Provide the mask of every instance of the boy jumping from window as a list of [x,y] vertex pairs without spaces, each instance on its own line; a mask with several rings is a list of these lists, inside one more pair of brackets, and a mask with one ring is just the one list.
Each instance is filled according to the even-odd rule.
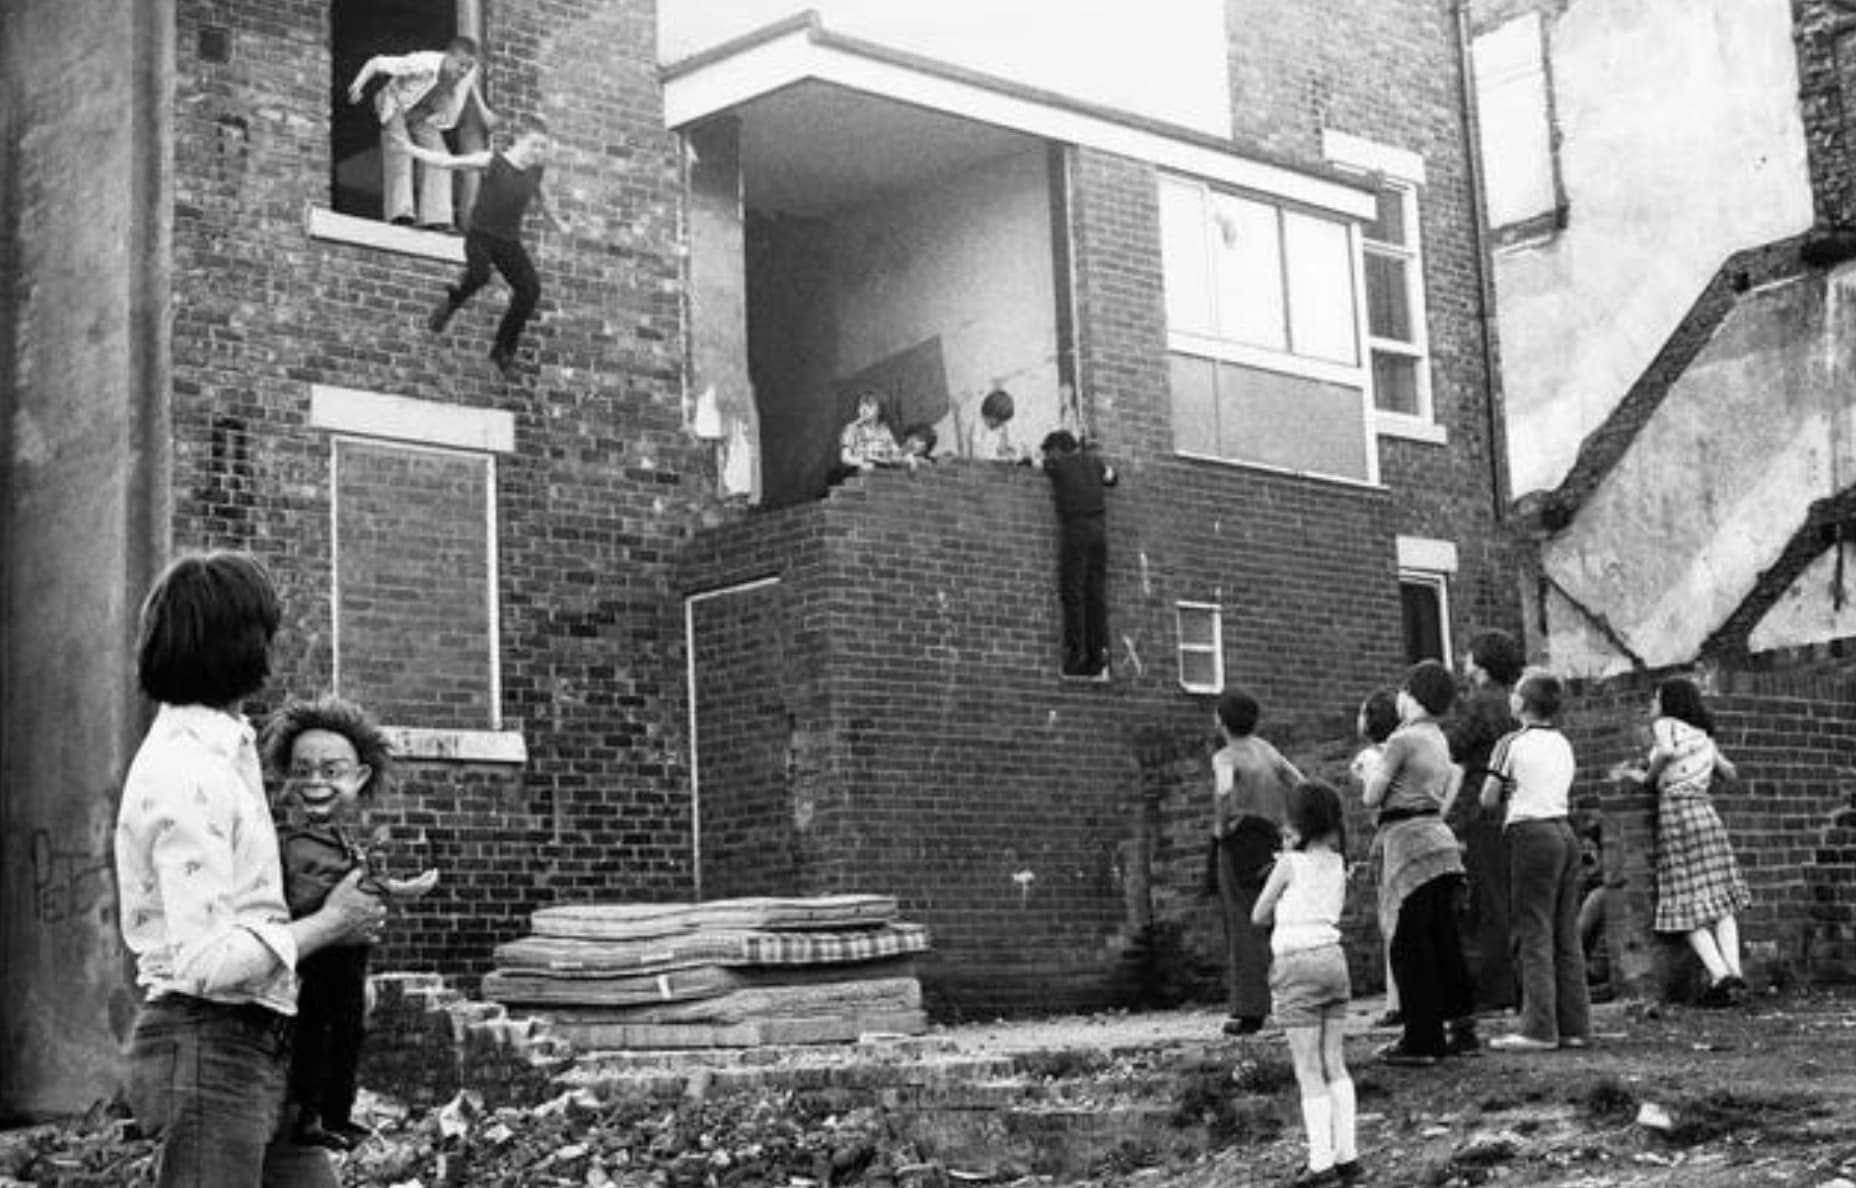
[[506,379],[510,376],[520,336],[540,300],[541,284],[533,263],[521,240],[522,220],[532,200],[547,225],[559,233],[566,227],[552,214],[540,192],[545,164],[552,150],[551,138],[538,121],[531,121],[506,150],[456,155],[428,150],[408,143],[403,148],[417,159],[442,168],[485,170],[483,184],[470,214],[465,243],[465,270],[428,317],[428,329],[441,334],[453,314],[488,282],[492,267],[504,277],[513,293],[498,327],[489,358]]

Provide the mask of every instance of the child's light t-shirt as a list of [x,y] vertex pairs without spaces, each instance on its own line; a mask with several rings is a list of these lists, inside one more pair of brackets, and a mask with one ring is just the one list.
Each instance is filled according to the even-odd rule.
[[1402,724],[1386,741],[1383,748],[1381,771],[1391,779],[1379,810],[1381,814],[1411,814],[1440,809],[1455,773],[1446,738],[1434,719]]
[[1288,864],[1290,878],[1275,906],[1271,943],[1272,953],[1279,954],[1299,952],[1341,942],[1339,921],[1345,905],[1346,878],[1344,861],[1339,853],[1325,847],[1303,851],[1290,850],[1279,856],[1278,861]]
[[1364,787],[1378,771],[1383,760],[1383,744],[1374,743],[1361,750],[1351,761],[1349,769],[1351,778],[1359,785]]
[[1570,810],[1570,791],[1576,772],[1576,760],[1570,743],[1562,732],[1548,726],[1529,726],[1506,735],[1497,742],[1489,758],[1489,774],[1503,780],[1508,796],[1505,826],[1531,820],[1549,820],[1568,817]]

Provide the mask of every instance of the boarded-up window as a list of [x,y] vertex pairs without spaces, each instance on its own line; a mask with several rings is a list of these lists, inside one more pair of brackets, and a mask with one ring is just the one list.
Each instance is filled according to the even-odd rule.
[[1356,241],[1350,223],[1257,197],[1223,192],[1191,179],[1164,177],[1160,183],[1162,250],[1173,386],[1172,409],[1176,449],[1187,454],[1367,481],[1375,479],[1364,397],[1367,382],[1356,277]]
[[341,694],[365,704],[379,719],[403,726],[442,729],[500,729],[499,665],[496,644],[494,462],[490,456],[472,452],[339,437],[333,445],[335,682]]
[[1497,229],[1555,213],[1558,201],[1553,142],[1550,91],[1542,20],[1539,13],[1530,11],[1475,37],[1472,44],[1473,72],[1488,224]]

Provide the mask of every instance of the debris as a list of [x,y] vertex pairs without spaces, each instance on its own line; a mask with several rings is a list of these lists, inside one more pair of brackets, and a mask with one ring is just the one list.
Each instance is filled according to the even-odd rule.
[[1673,1131],[1675,1124],[1674,1118],[1666,1108],[1654,1102],[1645,1101],[1640,1105],[1636,1118],[1636,1124],[1644,1128],[1664,1132]]

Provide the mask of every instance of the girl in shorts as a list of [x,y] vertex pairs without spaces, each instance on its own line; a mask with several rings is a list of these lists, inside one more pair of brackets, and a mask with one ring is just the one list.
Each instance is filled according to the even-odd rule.
[[1258,925],[1272,925],[1270,982],[1274,1012],[1287,1036],[1301,1098],[1301,1109],[1308,1141],[1308,1164],[1294,1182],[1297,1186],[1347,1183],[1360,1175],[1356,1146],[1356,1096],[1343,1053],[1345,1011],[1352,992],[1338,924],[1345,904],[1346,878],[1344,821],[1340,797],[1330,785],[1309,779],[1291,788],[1286,805],[1290,848],[1280,854],[1252,911]]

